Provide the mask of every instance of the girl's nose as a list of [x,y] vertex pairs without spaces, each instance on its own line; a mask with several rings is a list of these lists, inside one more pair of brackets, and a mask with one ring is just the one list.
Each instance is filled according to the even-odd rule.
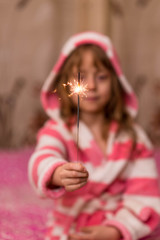
[[94,90],[96,87],[96,82],[94,78],[95,77],[91,75],[87,77],[87,88],[90,90]]

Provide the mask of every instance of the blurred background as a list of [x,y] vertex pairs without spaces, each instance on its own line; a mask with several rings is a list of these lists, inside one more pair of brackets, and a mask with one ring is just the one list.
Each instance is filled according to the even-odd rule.
[[134,88],[139,99],[139,111],[138,120],[148,133],[156,146],[160,145],[160,69],[159,65],[160,59],[160,16],[160,0],[80,0],[0,0],[0,148],[19,148],[28,145],[34,144],[36,130],[45,119],[41,108],[39,95],[42,84],[55,63],[59,54],[61,47],[71,35],[82,31],[89,30],[97,31],[106,34],[110,36],[118,53],[119,57],[124,73]]
[[62,46],[69,37],[76,33],[88,30],[96,31],[110,36],[116,49],[124,72],[127,78],[133,87],[139,99],[139,114],[137,120],[147,132],[151,139],[156,149],[155,156],[160,169],[160,69],[159,65],[160,61],[160,0],[0,0],[0,173],[0,214],[1,218],[0,235],[0,240],[28,240],[40,240],[44,239],[46,216],[50,207],[50,203],[39,199],[32,190],[28,182],[27,173],[27,164],[35,143],[36,132],[46,119],[40,103],[40,90],[45,80],[56,61]]

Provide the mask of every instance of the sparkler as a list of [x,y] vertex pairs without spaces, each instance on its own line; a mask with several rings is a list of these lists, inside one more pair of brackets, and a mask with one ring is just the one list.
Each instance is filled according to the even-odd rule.
[[75,78],[72,84],[72,82],[67,82],[67,84],[63,84],[64,88],[65,87],[69,86],[70,88],[70,92],[69,97],[75,94],[76,96],[77,94],[77,162],[79,159],[79,149],[78,151],[79,147],[78,148],[79,144],[79,118],[80,102],[80,96],[82,97],[86,96],[87,86],[87,84],[84,84],[82,80],[82,75],[79,71],[78,74],[78,76],[77,80],[78,80],[77,82]]
[[78,87],[77,92],[78,96],[77,94],[78,98],[77,113],[77,162],[79,158],[79,153],[78,155],[79,151],[78,152],[79,147],[78,149],[79,143],[79,99],[80,101],[79,96],[81,88],[80,83],[80,72],[78,72]]

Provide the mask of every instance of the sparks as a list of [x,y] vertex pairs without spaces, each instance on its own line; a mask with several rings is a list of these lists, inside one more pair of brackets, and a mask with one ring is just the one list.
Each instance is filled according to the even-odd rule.
[[69,92],[68,96],[71,97],[72,95],[76,95],[82,97],[86,96],[87,88],[87,84],[84,83],[84,74],[81,74],[79,71],[77,75],[77,77],[76,75],[72,81],[67,81],[69,82],[65,83],[62,84],[64,88],[70,87],[69,88]]
[[63,84],[64,87],[70,86],[70,92],[69,97],[73,95],[78,95],[82,97],[86,96],[87,88],[87,84],[82,83],[84,82],[78,83],[75,79],[72,84],[72,82],[67,82],[67,84]]

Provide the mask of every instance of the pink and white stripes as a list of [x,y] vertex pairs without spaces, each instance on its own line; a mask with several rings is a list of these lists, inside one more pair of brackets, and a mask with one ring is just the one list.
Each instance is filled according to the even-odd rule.
[[[106,155],[104,156],[97,145],[90,131],[84,123],[80,122],[80,128],[84,138],[79,141],[80,151],[80,159],[89,172],[89,179],[87,185],[80,189],[73,192],[66,192],[64,188],[47,189],[47,184],[56,167],[65,163],[68,159],[72,162],[76,161],[75,127],[73,127],[70,132],[65,125],[59,124],[54,121],[50,120],[40,131],[38,135],[38,141],[36,149],[30,160],[29,167],[29,177],[31,183],[41,197],[49,197],[53,199],[53,214],[51,218],[54,223],[49,229],[48,234],[48,239],[66,239],[69,232],[94,223],[115,226],[119,228],[123,235],[125,240],[133,239],[136,240],[152,232],[159,222],[160,208],[160,196],[157,179],[157,175],[155,163],[152,157],[152,152],[150,143],[140,127],[135,126],[138,138],[136,149],[131,155],[132,140],[123,133],[116,138],[116,129],[114,121],[110,128],[109,137],[109,148],[106,149]],[[99,218],[94,218],[98,214]]]
[[106,153],[103,154],[89,129],[84,123],[80,121],[79,158],[88,171],[89,175],[88,183],[80,189],[73,192],[66,192],[64,188],[49,188],[47,185],[55,169],[68,161],[75,162],[77,158],[76,133],[76,124],[70,130],[60,117],[59,103],[57,94],[50,94],[50,87],[54,81],[56,74],[58,73],[67,57],[77,46],[88,43],[95,44],[102,48],[110,60],[113,66],[125,93],[125,99],[126,107],[131,115],[135,116],[137,112],[137,101],[134,93],[130,85],[123,74],[118,61],[115,51],[109,38],[98,33],[92,32],[85,32],[74,36],[67,42],[63,48],[58,61],[44,84],[41,95],[42,104],[50,119],[39,132],[37,138],[37,146],[29,162],[29,179],[33,187],[41,197],[49,197],[53,199],[53,207],[48,224],[48,232],[45,240],[68,240],[68,234],[73,231],[78,231],[81,227],[85,226],[102,224],[117,227],[121,232],[123,236],[123,240],[137,240],[151,233],[159,223],[160,209],[160,196],[157,179],[157,173],[155,163],[153,157],[152,147],[148,139],[142,129],[137,125],[134,126],[137,136],[137,142],[134,151],[132,151],[132,140],[126,132],[123,132],[116,137],[117,127],[116,123],[112,122],[109,131]]

